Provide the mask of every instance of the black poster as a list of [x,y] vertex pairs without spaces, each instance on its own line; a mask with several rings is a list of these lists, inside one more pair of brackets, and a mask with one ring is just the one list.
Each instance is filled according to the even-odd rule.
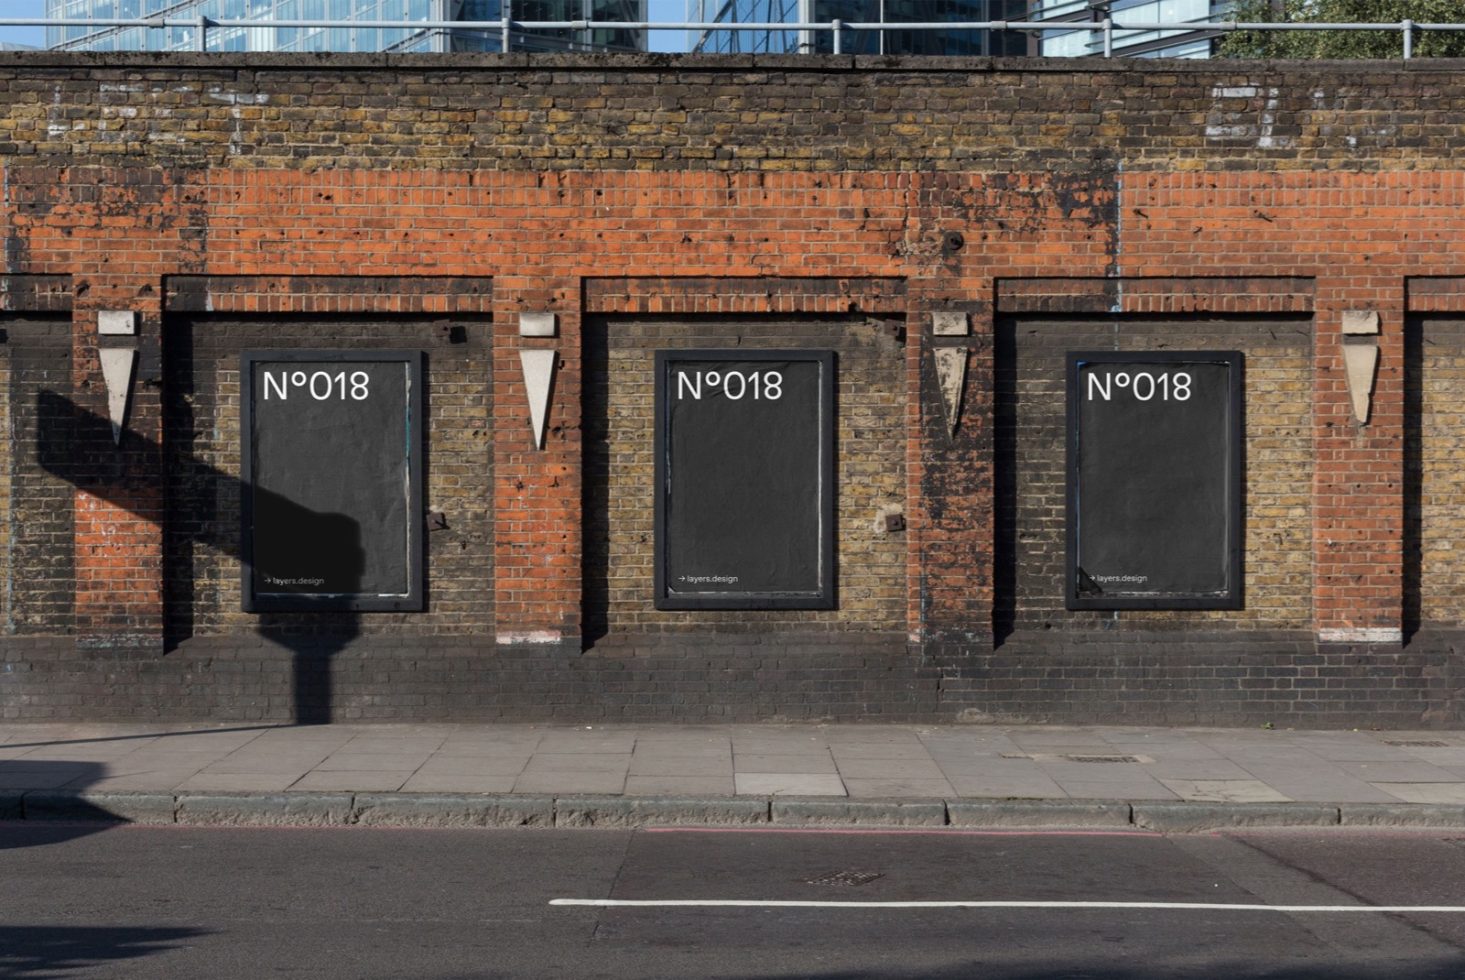
[[241,374],[241,429],[243,440],[242,534],[245,611],[319,610],[420,610],[423,604],[421,457],[422,354],[418,352],[273,351],[244,353]]
[[834,608],[834,560],[834,353],[829,351],[658,351],[656,354],[656,606],[662,609],[709,609]]
[[1068,360],[1068,554],[1066,596],[1068,608],[1234,609],[1241,606],[1241,354],[1237,352],[1166,352],[1069,353]]

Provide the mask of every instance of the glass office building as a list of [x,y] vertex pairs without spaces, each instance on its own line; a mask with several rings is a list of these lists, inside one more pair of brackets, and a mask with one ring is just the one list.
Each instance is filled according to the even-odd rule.
[[[703,23],[820,23],[838,20],[857,23],[954,23],[1025,19],[1027,0],[689,0],[688,19]],[[984,55],[1023,55],[1029,53],[1028,36],[1020,32],[977,29],[937,29],[933,30],[843,30],[841,37],[841,52],[857,54]],[[708,30],[693,39],[693,49],[709,53],[760,53],[833,52],[831,31],[765,30]]]
[[[1183,24],[1225,20],[1231,15],[1232,0],[1033,0],[1029,20],[1064,23],[1097,23],[1108,17],[1118,21]],[[1113,54],[1120,56],[1159,58],[1210,58],[1221,36],[1218,32],[1181,29],[1171,31],[1113,31]],[[1105,52],[1103,34],[1096,31],[1043,31],[1037,46],[1041,55],[1051,57],[1101,55]]]
[[[258,21],[258,25],[208,28],[208,51],[352,51],[429,52],[502,50],[500,31],[438,30],[364,26],[370,21],[492,21],[501,18],[503,0],[47,0],[48,18],[133,18],[159,16],[167,18]],[[190,25],[162,28],[87,26],[47,28],[48,48],[103,51],[198,50],[198,27]],[[646,0],[510,0],[510,16],[517,21],[587,20],[632,22],[646,19]],[[513,31],[510,50],[588,51],[593,50],[645,50],[645,31],[625,29]],[[274,26],[269,22],[284,20],[335,20],[344,24],[330,28]]]

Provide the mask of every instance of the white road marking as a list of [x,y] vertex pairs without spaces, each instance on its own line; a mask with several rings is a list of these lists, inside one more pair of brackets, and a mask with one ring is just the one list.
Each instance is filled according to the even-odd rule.
[[1281,905],[1222,903],[1086,901],[819,901],[793,900],[718,900],[714,899],[668,900],[561,899],[550,900],[551,906],[582,906],[610,908],[816,908],[847,909],[1062,909],[1153,910],[1308,913],[1375,913],[1394,914],[1417,913],[1465,913],[1465,906],[1400,905],[1396,906],[1348,905]]
[[936,836],[951,837],[960,836],[1009,837],[1059,836],[1066,837],[1164,837],[1162,832],[1134,829],[1092,830],[1059,828],[1013,830],[991,829],[968,829],[941,827],[907,829],[873,828],[777,827],[742,826],[738,827],[703,827],[652,826],[640,828],[643,833],[677,834],[768,834],[836,836]]

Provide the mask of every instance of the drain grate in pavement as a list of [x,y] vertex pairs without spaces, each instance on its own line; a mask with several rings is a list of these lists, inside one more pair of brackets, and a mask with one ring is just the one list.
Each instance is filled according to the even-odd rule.
[[1142,761],[1137,757],[1129,755],[1066,755],[1062,757],[1072,762],[1087,763],[1138,763]]
[[1450,743],[1440,740],[1418,739],[1420,740],[1385,740],[1385,744],[1392,746],[1403,747],[1449,747]]
[[883,877],[882,873],[852,871],[838,871],[805,880],[805,884],[823,886],[858,886],[867,884]]

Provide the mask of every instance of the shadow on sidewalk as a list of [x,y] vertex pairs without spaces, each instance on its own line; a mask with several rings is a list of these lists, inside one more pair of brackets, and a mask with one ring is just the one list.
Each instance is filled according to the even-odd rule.
[[[30,760],[0,760],[0,851],[12,848],[54,844],[90,835],[130,821],[76,797],[108,774],[103,763],[40,759]],[[40,841],[31,833],[17,836],[4,833],[5,821],[17,821],[27,819],[27,831],[43,826],[46,832]],[[0,978],[8,977],[3,965],[4,942],[0,940]],[[30,812],[26,812],[27,801],[31,803]]]
[[[222,734],[248,732],[261,732],[294,727],[288,723],[229,727],[209,728],[175,731],[152,732],[124,735],[114,735],[67,739],[50,739],[27,742],[0,742],[0,749],[27,748],[60,745],[102,744],[123,741],[194,736],[202,734]],[[0,760],[0,768],[5,764]]]
[[210,931],[196,928],[121,927],[0,926],[0,979],[17,980],[24,978],[53,978],[98,968],[105,964],[155,955],[180,947],[188,940],[208,935]]

